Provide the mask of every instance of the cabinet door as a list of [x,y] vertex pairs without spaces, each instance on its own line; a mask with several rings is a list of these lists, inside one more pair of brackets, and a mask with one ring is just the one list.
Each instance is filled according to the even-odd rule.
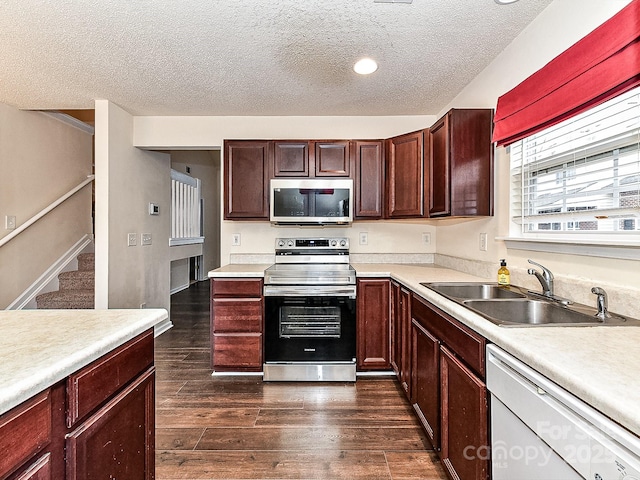
[[355,157],[354,165],[355,173],[355,209],[354,214],[356,218],[382,218],[383,211],[384,172],[383,141],[354,141]]
[[400,346],[401,350],[400,355],[400,378],[401,384],[408,398],[411,399],[411,309],[411,292],[401,286],[399,295],[400,299],[399,305],[400,311]]
[[268,196],[270,171],[272,153],[270,147],[270,141],[225,141],[224,150],[224,193],[225,219],[269,219],[269,200]]
[[342,177],[348,177],[350,174],[350,141],[338,141],[322,142],[318,141],[314,142],[315,162],[315,175],[318,177],[335,176]]
[[41,457],[24,471],[18,475],[10,477],[13,480],[55,480],[52,474],[52,467],[51,454],[47,453]]
[[432,126],[429,131],[430,141],[429,180],[429,217],[447,215],[451,214],[450,205],[450,174],[449,151],[449,138],[448,134],[449,130],[448,113]]
[[111,400],[68,436],[66,441],[67,461],[67,480],[81,480],[93,478],[132,479],[149,480],[154,479],[155,471],[155,428],[154,391],[155,373],[152,367]]
[[396,137],[387,140],[386,171],[387,169],[386,188],[387,217],[391,218],[402,217],[422,217],[424,213],[424,198],[426,177],[423,166],[423,149],[424,139],[423,130]]
[[440,342],[416,320],[412,318],[412,401],[414,409],[427,433],[435,450],[440,450],[440,354],[439,350]]
[[309,143],[305,141],[274,141],[274,173],[275,177],[309,177]]
[[400,358],[401,352],[400,304],[400,288],[399,284],[395,282],[391,282],[391,317],[390,326],[391,348],[391,353],[390,360],[391,366],[397,377],[400,381],[400,370],[401,362]]
[[489,109],[453,109],[449,114],[450,162],[451,178],[450,182],[451,208],[451,215],[458,216],[493,216],[493,148],[492,139],[493,111]]
[[390,281],[386,279],[368,279],[358,281],[357,306],[356,314],[357,324],[356,330],[357,334],[357,366],[359,370],[386,370],[390,368],[389,316]]
[[449,351],[445,346],[441,346],[440,352],[441,372],[441,457],[443,465],[450,477],[462,480],[482,480],[487,478],[490,452],[488,444],[488,421],[486,385],[480,380]]

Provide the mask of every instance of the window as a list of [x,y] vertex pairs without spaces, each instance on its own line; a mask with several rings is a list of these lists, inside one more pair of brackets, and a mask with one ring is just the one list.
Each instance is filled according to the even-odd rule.
[[561,123],[518,141],[510,146],[512,189],[511,199],[513,220],[520,225],[523,236],[534,234],[592,234],[620,235],[640,233],[640,88],[636,88]]

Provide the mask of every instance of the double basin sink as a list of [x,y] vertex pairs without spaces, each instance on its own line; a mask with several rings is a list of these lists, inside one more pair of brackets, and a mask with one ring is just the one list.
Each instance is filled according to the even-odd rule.
[[470,283],[450,282],[424,283],[420,284],[473,311],[497,325],[505,327],[524,326],[566,326],[631,325],[640,326],[640,321],[635,319],[628,319],[619,315],[611,313],[609,318],[602,319],[596,315],[596,309],[580,304],[550,299],[516,286],[505,286],[489,283]]

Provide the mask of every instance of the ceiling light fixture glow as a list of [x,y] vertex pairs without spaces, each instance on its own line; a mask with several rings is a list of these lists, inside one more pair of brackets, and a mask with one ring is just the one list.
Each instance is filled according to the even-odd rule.
[[372,73],[376,71],[378,67],[377,63],[373,59],[369,58],[364,58],[355,63],[353,68],[356,73],[363,75],[367,75]]
[[496,3],[500,5],[505,5],[515,3],[519,0],[494,0],[495,2]]

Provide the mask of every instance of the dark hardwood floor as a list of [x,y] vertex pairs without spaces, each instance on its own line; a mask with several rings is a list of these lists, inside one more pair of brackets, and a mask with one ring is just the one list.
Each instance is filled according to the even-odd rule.
[[172,296],[171,316],[174,327],[156,339],[157,394],[156,407],[156,479],[343,479],[392,480],[409,479],[442,480],[447,479],[436,455],[427,449],[429,445],[398,384],[392,377],[360,377],[356,383],[263,383],[261,377],[225,376],[211,377],[209,336],[209,282],[200,282],[189,289]]

